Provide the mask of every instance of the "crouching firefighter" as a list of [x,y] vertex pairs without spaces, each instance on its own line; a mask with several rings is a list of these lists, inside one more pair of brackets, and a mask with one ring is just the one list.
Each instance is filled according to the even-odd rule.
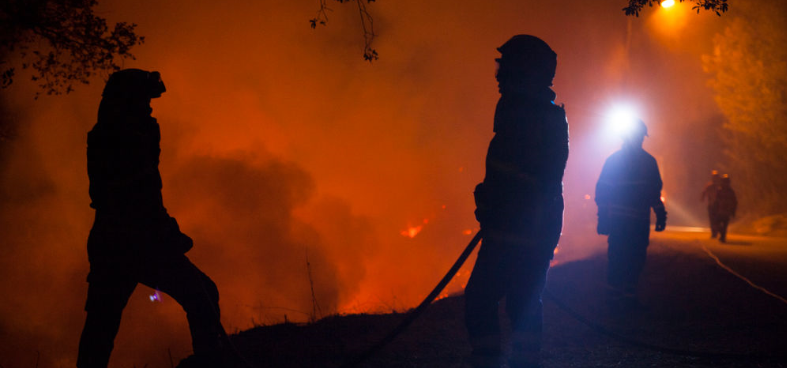
[[596,186],[595,201],[598,207],[598,234],[608,235],[608,290],[614,307],[635,307],[639,305],[636,292],[639,277],[644,267],[649,240],[651,207],[656,215],[655,231],[662,231],[666,228],[667,213],[661,198],[662,181],[656,159],[641,147],[647,134],[647,126],[638,119],[624,136],[622,148],[611,155],[605,162]]
[[506,301],[506,310],[512,325],[512,353],[507,364],[513,368],[540,366],[542,319],[541,294],[545,284],[548,268],[561,233],[563,212],[562,179],[568,155],[568,126],[564,109],[554,104],[555,94],[551,89],[556,67],[556,53],[541,39],[528,35],[516,35],[499,48],[497,79],[501,95],[496,108],[494,120],[494,136],[488,148],[484,181],[475,188],[476,216],[480,223],[483,240],[474,269],[465,290],[466,306],[466,324],[472,348],[471,363],[474,367],[500,367],[503,362],[497,304],[503,297]]
[[104,89],[98,113],[98,121],[88,135],[87,158],[91,207],[95,209],[95,220],[88,239],[87,246],[90,269],[85,323],[79,343],[78,368],[103,368],[107,367],[124,308],[138,283],[167,293],[184,308],[190,326],[194,356],[182,362],[180,366],[219,367],[221,337],[223,333],[219,315],[218,290],[213,281],[196,267],[184,254],[192,247],[192,239],[181,232],[175,219],[168,215],[162,200],[162,181],[158,167],[160,150],[160,129],[150,106],[151,99],[159,97],[166,90],[159,73],[127,68],[111,75]]

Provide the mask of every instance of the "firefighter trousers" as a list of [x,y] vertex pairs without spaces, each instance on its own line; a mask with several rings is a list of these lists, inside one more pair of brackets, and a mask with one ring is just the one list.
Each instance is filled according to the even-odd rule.
[[85,309],[87,315],[79,346],[78,368],[106,368],[120,324],[122,312],[138,283],[145,285],[167,294],[180,304],[186,312],[192,339],[192,345],[195,356],[203,356],[207,360],[216,358],[220,352],[220,340],[222,328],[220,322],[218,289],[213,281],[196,267],[185,255],[175,255],[145,262],[92,262],[89,277],[88,295]]
[[476,263],[465,290],[465,321],[475,359],[486,359],[487,363],[473,364],[478,367],[487,366],[495,366],[502,355],[498,306],[501,299],[505,298],[505,309],[511,323],[512,331],[512,361],[518,356],[522,359],[538,362],[541,347],[542,319],[542,307],[541,294],[543,290],[556,241],[543,244],[525,239],[507,239],[485,232],[485,236],[478,255]]

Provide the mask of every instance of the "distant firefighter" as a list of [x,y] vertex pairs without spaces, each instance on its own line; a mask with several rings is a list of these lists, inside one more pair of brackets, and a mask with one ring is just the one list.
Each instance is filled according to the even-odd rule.
[[499,67],[496,77],[501,95],[496,108],[494,120],[494,136],[490,143],[486,159],[486,174],[483,182],[475,188],[476,216],[480,223],[483,240],[474,269],[466,287],[466,324],[472,349],[471,364],[475,367],[501,367],[503,362],[497,304],[505,296],[507,313],[512,324],[511,355],[508,367],[515,368],[539,366],[542,328],[542,306],[541,297],[551,259],[561,234],[563,211],[562,180],[568,154],[568,126],[564,109],[554,104],[555,94],[551,89],[556,67],[556,53],[541,39],[528,35],[516,35],[498,49],[502,56],[497,60]]
[[636,290],[640,274],[645,264],[647,248],[649,244],[650,214],[651,207],[656,215],[656,231],[664,231],[667,215],[661,196],[662,182],[656,160],[641,147],[648,129],[641,120],[637,120],[624,136],[622,149],[612,154],[605,162],[596,187],[596,202],[598,206],[598,234],[608,235],[608,285],[613,301],[622,306],[634,306],[638,304]]
[[175,219],[168,214],[162,199],[162,182],[159,170],[160,130],[150,106],[151,99],[159,97],[166,90],[159,73],[127,68],[112,74],[104,89],[98,113],[98,122],[88,134],[87,158],[91,207],[95,209],[95,219],[87,244],[90,266],[88,294],[85,308],[87,315],[79,346],[77,368],[106,368],[121,321],[122,312],[138,283],[167,293],[185,309],[191,332],[194,356],[182,362],[181,367],[220,367],[220,338],[224,332],[219,319],[218,290],[213,281],[192,264],[185,254],[193,245],[191,238],[181,232]]
[[717,170],[712,170],[711,175],[711,181],[707,183],[701,194],[701,201],[706,201],[711,233],[711,238],[716,238],[718,234],[718,227],[717,229],[718,222],[716,218],[717,217],[715,209],[716,194],[719,188],[721,176],[719,174]]
[[716,226],[719,236],[719,241],[723,243],[726,242],[727,229],[731,218],[734,218],[736,213],[738,204],[735,192],[731,187],[730,177],[726,173],[720,180],[715,194],[714,209]]

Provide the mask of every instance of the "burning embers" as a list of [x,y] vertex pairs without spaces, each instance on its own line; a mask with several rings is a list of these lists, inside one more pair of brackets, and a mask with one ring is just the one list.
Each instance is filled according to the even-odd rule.
[[411,238],[411,239],[418,235],[422,230],[424,225],[428,224],[429,220],[428,219],[424,219],[422,224],[416,226],[408,225],[407,229],[403,230],[400,232],[403,236]]

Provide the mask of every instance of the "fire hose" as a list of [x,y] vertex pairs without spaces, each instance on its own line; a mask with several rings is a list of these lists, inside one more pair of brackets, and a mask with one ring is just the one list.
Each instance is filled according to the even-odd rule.
[[[632,339],[612,331],[600,324],[592,322],[575,311],[545,288],[542,294],[571,317],[600,334],[606,335],[622,342],[645,349],[669,354],[692,357],[720,359],[768,359],[783,358],[787,355],[781,354],[726,353],[695,351],[666,347],[647,343]],[[400,323],[383,338],[340,368],[355,368],[377,353],[391,342],[425,311],[428,306],[435,300],[460,269],[482,239],[482,232],[478,231],[449,270],[426,298],[415,308],[410,311]],[[254,367],[238,351],[230,341],[235,353],[247,367]],[[229,338],[222,328],[222,336],[228,340]]]
[[630,338],[615,332],[598,323],[593,322],[579,314],[545,288],[543,294],[548,299],[570,316],[579,322],[589,327],[594,331],[630,345],[658,352],[675,355],[699,358],[721,359],[742,360],[759,360],[783,358],[787,357],[787,354],[766,354],[744,353],[733,353],[711,352],[687,350],[656,345],[644,342]]
[[428,306],[435,300],[455,275],[478,244],[482,238],[482,234],[479,230],[466,247],[460,256],[439,283],[435,287],[429,295],[414,309],[409,312],[400,324],[375,344],[351,361],[341,366],[341,368],[354,368],[376,353],[392,341],[423,313]]
[[[545,288],[543,294],[548,299],[570,316],[579,322],[589,327],[596,332],[610,337],[633,346],[668,354],[700,358],[723,359],[739,359],[757,360],[783,358],[787,355],[783,354],[728,353],[696,351],[665,347],[636,340],[614,332],[609,329],[582,316]],[[402,322],[384,337],[350,362],[339,367],[341,368],[355,368],[379,351],[392,341],[410,325],[414,320],[418,318],[442,291],[461,267],[482,238],[482,234],[479,230],[452,267],[426,298],[414,309],[410,311]]]
[[[430,304],[434,301],[453,278],[482,239],[482,234],[479,230],[466,247],[460,256],[446,274],[430,293],[415,309],[411,310],[400,324],[387,335],[354,359],[339,368],[352,368],[356,367],[372,356],[396,338],[401,333],[416,319],[421,315]],[[219,334],[229,345],[232,349],[232,353],[240,361],[240,363],[248,368],[256,368],[239,351],[230,338],[221,324]],[[203,283],[203,290],[205,293],[206,297],[210,298],[206,288]],[[218,311],[213,311],[218,317]]]

